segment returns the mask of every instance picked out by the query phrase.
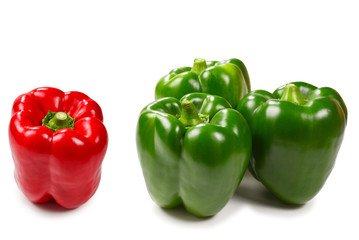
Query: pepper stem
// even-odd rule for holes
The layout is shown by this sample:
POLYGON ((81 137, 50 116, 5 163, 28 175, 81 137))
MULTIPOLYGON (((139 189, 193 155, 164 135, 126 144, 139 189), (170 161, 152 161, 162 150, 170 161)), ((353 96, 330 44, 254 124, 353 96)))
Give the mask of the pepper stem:
POLYGON ((296 85, 289 83, 284 87, 283 96, 282 94, 281 100, 289 101, 290 102, 298 105, 302 105, 306 102, 303 98, 298 87, 296 85))
POLYGON ((42 126, 45 126, 49 128, 54 132, 55 132, 60 129, 65 128, 67 128, 74 129, 74 125, 75 119, 70 117, 66 112, 54 112, 48 111, 47 115, 46 115, 42 121, 42 126))
POLYGON ((187 100, 183 100, 181 103, 182 113, 179 119, 182 123, 185 128, 189 128, 197 125, 204 122, 198 113, 196 108, 192 102, 187 100))
POLYGON ((194 63, 192 69, 190 70, 198 75, 205 69, 208 67, 207 66, 205 59, 197 58, 195 60, 194 58, 194 63))

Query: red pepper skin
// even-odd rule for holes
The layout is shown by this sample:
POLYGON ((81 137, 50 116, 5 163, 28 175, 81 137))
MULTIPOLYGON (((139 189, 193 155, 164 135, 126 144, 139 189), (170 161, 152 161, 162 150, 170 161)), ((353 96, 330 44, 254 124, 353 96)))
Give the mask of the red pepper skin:
POLYGON ((19 96, 14 102, 12 110, 12 116, 9 126, 9 140, 15 167, 15 178, 18 185, 27 198, 33 202, 40 203, 48 201, 52 198, 61 206, 69 209, 78 207, 90 199, 97 189, 101 178, 101 165, 107 149, 108 141, 108 135, 105 127, 102 122, 103 118, 101 109, 97 103, 81 92, 63 92, 57 88, 43 87, 19 96), (49 110, 53 112, 66 112, 75 119, 74 129, 64 128, 54 132, 49 128, 42 125, 42 120, 49 110))

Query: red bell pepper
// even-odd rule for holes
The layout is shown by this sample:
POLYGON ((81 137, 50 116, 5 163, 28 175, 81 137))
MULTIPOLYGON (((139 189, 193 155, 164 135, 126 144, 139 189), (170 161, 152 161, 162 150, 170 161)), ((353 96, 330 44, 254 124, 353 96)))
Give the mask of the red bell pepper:
POLYGON ((19 96, 14 102, 12 110, 12 116, 9 126, 9 140, 15 167, 15 178, 18 185, 27 198, 33 202, 39 203, 48 201, 52 198, 61 206, 65 208, 75 208, 88 201, 98 188, 101 176, 101 165, 107 149, 108 137, 106 129, 102 122, 103 118, 101 109, 97 103, 81 92, 63 92, 57 88, 43 87, 19 96))

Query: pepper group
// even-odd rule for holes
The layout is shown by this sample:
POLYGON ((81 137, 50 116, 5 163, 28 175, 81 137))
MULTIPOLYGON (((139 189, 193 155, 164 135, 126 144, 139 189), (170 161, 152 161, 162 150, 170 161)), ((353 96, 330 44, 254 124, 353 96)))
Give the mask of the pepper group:
MULTIPOLYGON (((319 87, 303 82, 291 82, 283 84, 273 92, 262 90, 251 90, 251 84, 247 68, 241 60, 234 58, 222 61, 207 61, 203 59, 195 59, 192 66, 176 68, 160 78, 154 89, 154 101, 145 106, 139 114, 136 130, 137 153, 148 192, 153 201, 162 208, 184 207, 189 213, 199 217, 213 216, 222 210, 235 193, 247 171, 284 204, 304 204, 314 198, 324 185, 334 166, 344 135, 348 114, 345 103, 337 91, 329 87, 319 87)), ((31 202, 42 203, 52 199, 61 206, 69 209, 76 208, 87 202, 97 190, 101 177, 101 168, 108 145, 108 135, 99 104, 83 93, 75 91, 64 92, 53 87, 40 87, 17 97, 13 103, 9 128, 9 140, 15 168, 15 180, 23 193, 31 202)))

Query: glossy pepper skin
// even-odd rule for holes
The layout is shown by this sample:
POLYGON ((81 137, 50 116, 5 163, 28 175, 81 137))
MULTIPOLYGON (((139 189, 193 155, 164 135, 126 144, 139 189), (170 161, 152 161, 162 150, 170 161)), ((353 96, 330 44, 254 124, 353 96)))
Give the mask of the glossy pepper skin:
POLYGON ((241 60, 233 58, 225 61, 206 61, 203 59, 195 59, 194 62, 193 67, 183 67, 174 69, 160 79, 156 86, 155 93, 155 98, 158 99, 166 97, 172 97, 180 99, 186 94, 194 92, 202 92, 223 97, 234 107, 236 107, 240 99, 244 97, 250 90, 250 79, 246 68, 244 64, 241 60))
POLYGON ((63 92, 57 88, 44 87, 35 89, 16 98, 12 108, 12 116, 9 126, 9 140, 15 167, 15 178, 18 185, 26 197, 33 202, 40 203, 48 201, 52 198, 61 206, 69 209, 78 207, 90 199, 97 189, 100 181, 101 173, 101 166, 108 144, 108 137, 106 129, 102 122, 103 118, 101 109, 97 103, 81 92, 63 92), (56 130, 42 125, 47 123, 55 114, 50 112, 60 112, 59 116, 68 119, 69 123, 66 127, 56 130))
POLYGON ((154 201, 163 208, 172 208, 182 204, 194 216, 205 217, 215 215, 224 207, 236 190, 247 168, 251 152, 251 136, 249 127, 243 116, 238 111, 231 109, 231 105, 222 97, 199 93, 193 93, 184 96, 180 101, 171 97, 160 99, 150 104, 143 109, 139 117, 137 128, 137 149, 148 191, 154 201))
POLYGON ((294 82, 278 88, 273 94, 263 90, 253 91, 241 100, 237 108, 246 118, 251 128, 253 141, 253 153, 251 163, 249 168, 256 178, 264 184, 272 193, 285 202, 293 204, 303 204, 310 200, 320 191, 333 168, 343 138, 347 117, 347 110, 344 102, 338 93, 334 89, 326 87, 318 88, 305 82, 294 82))

